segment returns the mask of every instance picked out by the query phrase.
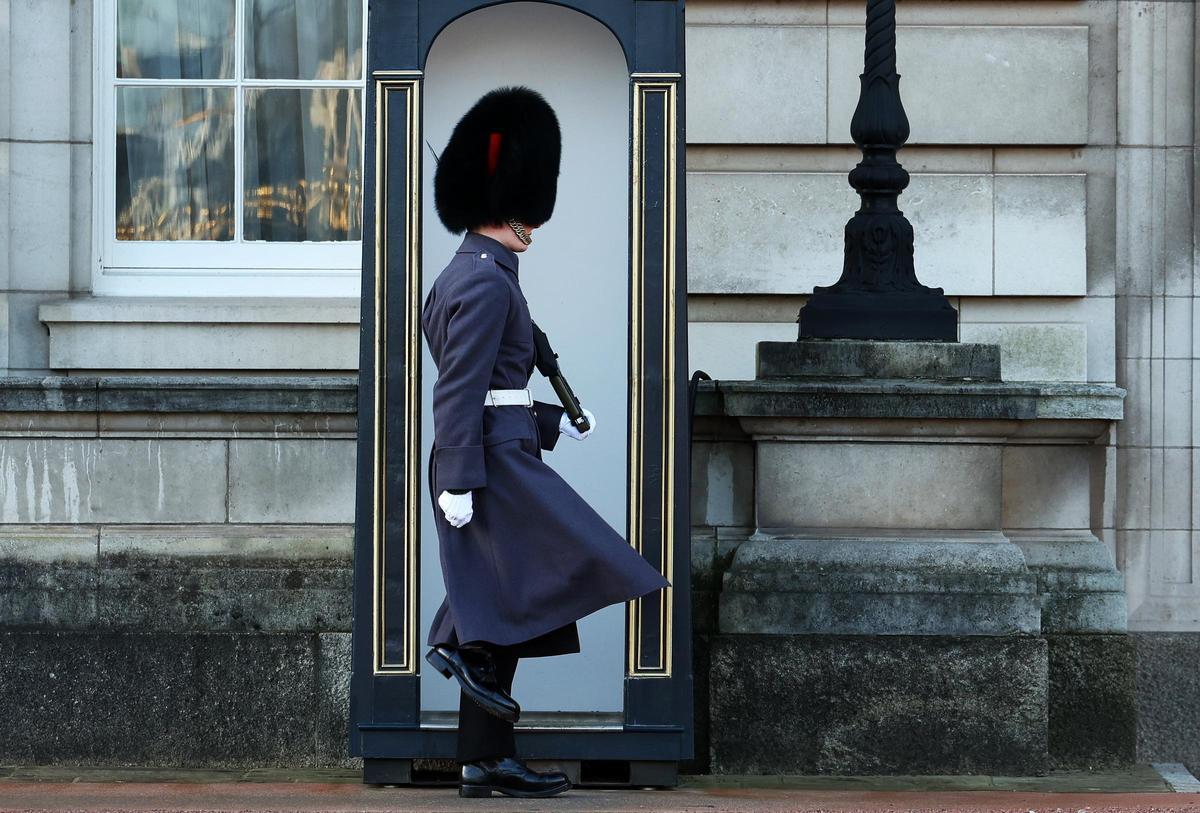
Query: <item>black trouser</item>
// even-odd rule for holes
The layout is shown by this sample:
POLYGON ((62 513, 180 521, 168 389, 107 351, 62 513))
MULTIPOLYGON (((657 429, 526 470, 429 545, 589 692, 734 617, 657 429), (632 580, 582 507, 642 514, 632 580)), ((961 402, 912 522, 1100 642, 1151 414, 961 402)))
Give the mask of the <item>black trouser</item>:
MULTIPOLYGON (((461 763, 476 761, 487 757, 506 756, 515 756, 516 752, 513 724, 487 712, 464 693, 460 692, 459 716, 456 760, 461 763)), ((497 681, 506 692, 511 692, 518 656, 503 648, 489 647, 494 658, 497 681)))

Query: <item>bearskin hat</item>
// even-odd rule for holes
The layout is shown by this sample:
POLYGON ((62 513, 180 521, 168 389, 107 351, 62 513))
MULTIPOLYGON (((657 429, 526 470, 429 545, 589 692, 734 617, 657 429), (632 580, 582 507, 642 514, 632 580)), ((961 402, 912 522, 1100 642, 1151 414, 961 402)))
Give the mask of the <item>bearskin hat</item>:
POLYGON ((503 223, 507 218, 538 226, 551 218, 555 202, 561 150, 560 128, 554 111, 541 94, 524 85, 495 88, 483 96, 458 121, 438 161, 434 178, 434 202, 438 216, 447 229, 456 234, 484 224, 503 223))

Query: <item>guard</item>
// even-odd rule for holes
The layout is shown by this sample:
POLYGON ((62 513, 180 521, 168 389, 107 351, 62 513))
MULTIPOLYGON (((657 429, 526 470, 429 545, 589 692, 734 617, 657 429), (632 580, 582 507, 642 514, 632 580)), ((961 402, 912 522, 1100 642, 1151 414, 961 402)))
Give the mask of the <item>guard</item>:
POLYGON ((532 772, 516 757, 513 728, 521 707, 510 695, 517 659, 579 652, 577 620, 610 604, 627 602, 669 585, 668 581, 541 459, 563 433, 582 441, 595 431, 597 417, 584 408, 587 431, 580 432, 560 405, 532 400, 527 384, 535 363, 534 325, 519 283, 518 255, 530 247, 534 230, 550 219, 555 201, 561 149, 560 129, 553 109, 537 91, 518 86, 499 88, 484 95, 457 123, 434 171, 435 208, 442 223, 454 234, 466 232, 458 250, 436 279, 422 307, 422 329, 439 375, 433 389, 434 442, 429 462, 429 477, 446 595, 429 629, 427 661, 461 686, 457 759, 461 764, 460 796, 489 796, 493 790, 512 796, 553 796, 572 786, 563 772, 532 772))

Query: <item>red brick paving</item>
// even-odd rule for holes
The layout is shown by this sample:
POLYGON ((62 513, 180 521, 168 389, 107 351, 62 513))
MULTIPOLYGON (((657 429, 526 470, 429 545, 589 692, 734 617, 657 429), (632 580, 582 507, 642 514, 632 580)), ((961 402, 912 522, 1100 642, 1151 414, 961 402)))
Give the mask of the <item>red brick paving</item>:
POLYGON ((256 813, 323 813, 403 811, 588 811, 612 813, 842 813, 850 811, 908 811, 912 813, 1098 813, 1178 811, 1200 812, 1200 794, 1146 793, 1055 793, 1000 791, 920 792, 738 788, 705 787, 664 790, 599 790, 579 787, 554 798, 525 800, 494 796, 489 800, 460 799, 455 788, 372 787, 350 783, 284 783, 218 782, 214 783, 18 782, 0 782, 0 811, 36 811, 104 813, 195 813, 249 811, 256 813))

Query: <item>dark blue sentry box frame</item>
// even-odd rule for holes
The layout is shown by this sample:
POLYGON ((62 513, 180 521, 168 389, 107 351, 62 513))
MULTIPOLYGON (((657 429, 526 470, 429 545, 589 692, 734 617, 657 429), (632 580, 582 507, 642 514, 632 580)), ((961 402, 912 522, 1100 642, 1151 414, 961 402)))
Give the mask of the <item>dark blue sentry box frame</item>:
MULTIPOLYGON (((412 781, 412 760, 453 758, 456 730, 421 725, 419 683, 425 630, 419 627, 419 572, 421 493, 421 220, 426 202, 421 199, 422 96, 424 64, 432 42, 444 27, 463 14, 500 3, 475 0, 371 0, 368 18, 363 256, 350 740, 350 754, 364 757, 364 782, 401 783, 412 781)), ((679 761, 693 758, 689 513, 689 423, 687 391, 684 141, 684 3, 680 0, 574 0, 554 3, 587 14, 606 26, 617 37, 629 67, 630 166, 629 371, 629 524, 625 537, 673 583, 671 587, 627 605, 623 722, 600 727, 517 727, 518 750, 522 758, 576 761, 609 760, 628 763, 628 785, 670 785, 676 782, 679 761)))

